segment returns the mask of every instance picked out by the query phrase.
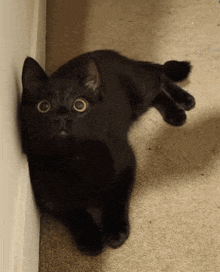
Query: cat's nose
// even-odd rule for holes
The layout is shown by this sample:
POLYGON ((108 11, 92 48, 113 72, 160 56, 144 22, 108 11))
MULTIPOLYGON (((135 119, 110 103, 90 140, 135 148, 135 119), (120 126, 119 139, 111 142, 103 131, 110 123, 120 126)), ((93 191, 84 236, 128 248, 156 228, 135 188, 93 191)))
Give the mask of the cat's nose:
POLYGON ((67 109, 65 106, 60 106, 57 110, 57 114, 60 115, 65 115, 69 113, 68 107, 67 109))
POLYGON ((71 128, 72 124, 73 124, 73 120, 69 119, 64 116, 63 118, 63 116, 59 116, 59 118, 57 115, 57 117, 53 119, 55 125, 59 127, 60 127, 61 130, 65 130, 71 128))

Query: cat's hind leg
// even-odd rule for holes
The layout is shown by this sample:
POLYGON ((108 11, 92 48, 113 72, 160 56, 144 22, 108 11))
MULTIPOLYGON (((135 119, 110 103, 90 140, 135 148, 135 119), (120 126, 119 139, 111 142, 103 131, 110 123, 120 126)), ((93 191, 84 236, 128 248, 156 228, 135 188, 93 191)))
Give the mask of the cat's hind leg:
POLYGON ((161 93, 155 97, 151 104, 154 107, 160 112, 163 117, 164 120, 171 125, 176 126, 181 126, 185 123, 186 119, 186 115, 185 111, 191 110, 195 105, 195 100, 193 96, 174 83, 169 79, 164 77, 162 83, 161 89, 161 93))

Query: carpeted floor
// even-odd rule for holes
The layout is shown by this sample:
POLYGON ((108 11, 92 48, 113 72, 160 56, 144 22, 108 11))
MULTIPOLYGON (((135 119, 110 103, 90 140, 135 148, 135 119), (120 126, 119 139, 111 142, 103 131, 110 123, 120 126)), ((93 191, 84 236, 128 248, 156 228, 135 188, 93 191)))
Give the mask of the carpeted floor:
POLYGON ((79 272, 178 272, 220 272, 220 266, 220 4, 218 0, 169 0, 165 1, 155 0, 92 0, 88 1, 48 0, 47 39, 47 71, 51 72, 66 61, 83 52, 98 49, 114 49, 130 57, 162 63, 169 59, 190 60, 194 67, 189 80, 182 85, 196 97, 196 108, 188 114, 188 121, 183 127, 177 128, 167 125, 155 109, 150 109, 135 125, 130 133, 130 139, 137 157, 138 165, 136 183, 132 198, 130 210, 131 236, 122 247, 116 250, 108 249, 99 257, 86 257, 81 255, 72 244, 70 236, 66 229, 59 223, 46 216, 42 217, 41 228, 40 259, 40 272, 79 272))

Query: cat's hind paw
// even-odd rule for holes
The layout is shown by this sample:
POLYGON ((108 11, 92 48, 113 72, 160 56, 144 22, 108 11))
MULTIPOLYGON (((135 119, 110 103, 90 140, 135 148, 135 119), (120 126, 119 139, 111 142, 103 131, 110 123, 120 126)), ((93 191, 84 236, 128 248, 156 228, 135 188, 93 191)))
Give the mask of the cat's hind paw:
POLYGON ((173 111, 166 111, 163 116, 164 121, 173 126, 182 126, 186 121, 187 117, 184 110, 179 108, 176 108, 175 111, 171 112, 173 111))
POLYGON ((185 92, 185 95, 182 95, 182 99, 181 100, 177 102, 184 110, 188 111, 194 108, 195 106, 195 98, 191 95, 189 93, 185 92))

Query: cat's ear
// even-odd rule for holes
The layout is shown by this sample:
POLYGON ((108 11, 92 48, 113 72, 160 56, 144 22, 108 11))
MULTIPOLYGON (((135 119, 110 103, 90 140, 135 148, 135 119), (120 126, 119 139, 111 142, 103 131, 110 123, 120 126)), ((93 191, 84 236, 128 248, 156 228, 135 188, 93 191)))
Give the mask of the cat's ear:
POLYGON ((97 91, 97 90, 100 85, 100 75, 97 67, 94 61, 92 60, 90 60, 87 67, 87 74, 85 82, 85 85, 90 89, 94 91, 94 92, 97 91))
POLYGON ((47 79, 48 78, 46 74, 39 64, 32 58, 31 57, 27 57, 24 62, 22 74, 22 81, 23 89, 26 90, 30 91, 33 90, 33 91, 37 89, 46 83, 47 79))

